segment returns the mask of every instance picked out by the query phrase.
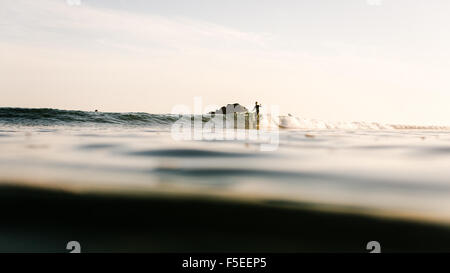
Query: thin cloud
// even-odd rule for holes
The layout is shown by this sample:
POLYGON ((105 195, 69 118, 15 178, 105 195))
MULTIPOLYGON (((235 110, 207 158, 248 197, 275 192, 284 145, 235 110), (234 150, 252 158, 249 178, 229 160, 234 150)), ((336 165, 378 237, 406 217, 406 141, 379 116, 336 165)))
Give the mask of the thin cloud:
POLYGON ((148 52, 152 50, 189 50, 212 49, 241 50, 245 49, 258 50, 262 49, 267 45, 268 35, 244 32, 235 29, 200 21, 183 18, 172 18, 156 15, 144 15, 89 6, 85 3, 79 6, 71 6, 62 1, 42 0, 44 1, 5 0, 0 3, 0 40, 4 42, 43 43, 48 46, 88 47, 92 49, 108 47, 139 52, 148 52))

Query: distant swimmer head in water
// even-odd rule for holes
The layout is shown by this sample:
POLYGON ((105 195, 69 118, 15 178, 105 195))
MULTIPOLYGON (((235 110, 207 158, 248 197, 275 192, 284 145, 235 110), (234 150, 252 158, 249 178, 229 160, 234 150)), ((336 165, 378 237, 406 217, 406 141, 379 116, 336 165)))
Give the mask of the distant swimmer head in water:
POLYGON ((95 112, 98 112, 98 110, 95 110, 95 112))

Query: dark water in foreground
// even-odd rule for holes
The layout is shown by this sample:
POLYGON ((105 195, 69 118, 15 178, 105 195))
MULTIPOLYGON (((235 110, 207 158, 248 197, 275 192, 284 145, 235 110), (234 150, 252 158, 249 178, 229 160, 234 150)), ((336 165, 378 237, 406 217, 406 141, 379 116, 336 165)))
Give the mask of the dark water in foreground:
MULTIPOLYGON (((172 115, 97 113, 43 109, 22 109, 0 108, 0 191, 2 207, 8 209, 0 226, 0 251, 64 251, 64 241, 83 240, 86 250, 99 251, 365 251, 365 242, 379 239, 386 250, 395 251, 425 251, 450 250, 450 132, 444 128, 429 128, 400 130, 388 125, 355 123, 333 125, 297 119, 283 123, 285 129, 267 129, 277 135, 277 147, 271 151, 261 151, 261 139, 219 139, 175 140, 170 128, 179 117, 172 115)), ((261 133, 267 128, 262 120, 261 133)))

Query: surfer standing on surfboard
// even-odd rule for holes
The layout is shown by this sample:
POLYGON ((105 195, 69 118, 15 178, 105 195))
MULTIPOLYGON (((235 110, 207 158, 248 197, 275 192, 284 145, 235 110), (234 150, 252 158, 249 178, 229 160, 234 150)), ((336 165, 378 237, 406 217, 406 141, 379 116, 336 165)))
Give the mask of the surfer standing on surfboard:
POLYGON ((254 105, 253 111, 256 110, 257 117, 258 115, 259 117, 259 108, 263 106, 260 104, 257 103, 259 102, 255 102, 255 107, 254 105))
POLYGON ((259 130, 259 125, 260 121, 259 112, 260 107, 262 107, 262 105, 260 104, 257 103, 259 102, 255 102, 255 105, 252 111, 256 110, 256 116, 257 124, 256 129, 259 130))

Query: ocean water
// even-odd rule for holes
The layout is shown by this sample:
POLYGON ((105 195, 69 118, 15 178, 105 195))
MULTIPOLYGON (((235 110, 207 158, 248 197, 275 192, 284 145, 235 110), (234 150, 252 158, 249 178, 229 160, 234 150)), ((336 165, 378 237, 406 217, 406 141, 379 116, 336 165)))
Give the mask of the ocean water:
MULTIPOLYGON (((344 213, 378 218, 436 224, 447 227, 450 223, 450 129, 443 127, 424 127, 355 122, 329 123, 290 116, 280 117, 262 117, 260 128, 252 127, 243 131, 262 131, 277 136, 276 146, 269 151, 263 151, 261 139, 217 138, 181 140, 173 136, 172 127, 181 117, 176 115, 158 115, 143 113, 101 113, 39 109, 0 108, 0 186, 57 191, 79 195, 93 194, 134 198, 192 198, 202 200, 225 200, 294 209, 344 213)), ((234 134, 240 128, 224 130, 234 134)))

